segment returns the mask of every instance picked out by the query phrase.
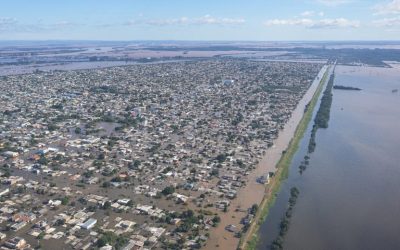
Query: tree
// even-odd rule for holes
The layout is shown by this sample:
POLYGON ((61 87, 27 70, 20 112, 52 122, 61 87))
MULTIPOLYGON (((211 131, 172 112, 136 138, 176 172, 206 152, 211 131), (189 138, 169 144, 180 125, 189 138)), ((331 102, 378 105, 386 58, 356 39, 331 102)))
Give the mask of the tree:
POLYGON ((9 169, 5 169, 4 168, 2 177, 6 177, 7 178, 11 176, 11 173, 9 169))
POLYGON ((236 162, 240 168, 244 168, 245 166, 245 165, 242 160, 238 159, 237 158, 236 162))
POLYGON ((215 215, 212 220, 214 224, 216 224, 220 223, 221 219, 218 215, 215 215))
POLYGON ((87 204, 87 200, 83 197, 80 197, 78 200, 81 204, 86 205, 87 204))
POLYGON ((175 192, 175 188, 172 186, 167 186, 169 187, 165 187, 162 191, 161 193, 166 196, 174 193, 175 192))
POLYGON ((48 160, 45 156, 41 156, 39 160, 37 162, 42 165, 47 165, 49 161, 48 160))
POLYGON ((104 160, 105 159, 105 155, 102 151, 98 156, 98 158, 96 159, 100 160, 104 160))
POLYGON ((58 127, 54 124, 49 124, 48 127, 49 132, 50 131, 54 131, 58 129, 58 127))
POLYGON ((62 206, 63 205, 67 205, 69 202, 69 197, 65 196, 65 197, 61 199, 62 206))
POLYGON ((194 216, 194 214, 193 210, 189 210, 182 212, 181 217, 181 218, 185 219, 186 218, 190 218, 194 216))
POLYGON ((258 205, 257 204, 253 204, 251 208, 250 209, 250 213, 254 215, 255 215, 258 209, 258 205))
POLYGON ((128 239, 123 236, 116 235, 115 233, 111 232, 104 232, 97 242, 97 246, 100 247, 102 247, 108 244, 114 246, 115 248, 116 249, 120 249, 127 243, 128 239))
POLYGON ((127 204, 127 206, 132 207, 134 206, 132 205, 134 205, 132 200, 129 200, 127 204))
POLYGON ((103 188, 107 188, 111 186, 111 183, 107 181, 105 182, 103 182, 102 186, 103 188))
POLYGON ((45 237, 45 232, 41 232, 37 237, 37 239, 43 239, 44 235, 45 237))
POLYGON ((219 176, 219 170, 215 168, 215 169, 212 170, 210 174, 210 175, 215 176, 219 176))
POLYGON ((107 210, 107 209, 111 208, 111 202, 110 201, 106 201, 103 206, 102 208, 105 210, 107 210))
POLYGON ((132 169, 136 169, 141 165, 141 161, 139 160, 133 160, 135 161, 131 162, 128 164, 128 168, 132 169))
POLYGON ((283 238, 280 236, 278 236, 273 242, 270 249, 273 250, 278 250, 283 249, 283 238))
POLYGON ((88 211, 90 212, 94 212, 98 209, 97 208, 95 205, 90 205, 88 208, 88 211))
POLYGON ((221 163, 225 161, 227 157, 226 154, 219 154, 216 158, 217 161, 221 163))

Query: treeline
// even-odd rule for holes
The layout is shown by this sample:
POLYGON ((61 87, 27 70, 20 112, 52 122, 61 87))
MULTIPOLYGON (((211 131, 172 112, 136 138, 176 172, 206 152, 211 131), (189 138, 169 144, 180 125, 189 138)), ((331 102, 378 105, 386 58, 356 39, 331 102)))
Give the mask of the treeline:
POLYGON ((326 88, 321 99, 321 101, 319 109, 314 120, 314 124, 311 132, 311 136, 308 147, 308 152, 310 153, 314 152, 316 145, 316 140, 315 142, 316 134, 317 130, 320 128, 327 128, 330 116, 330 110, 332 102, 332 91, 334 80, 334 72, 330 77, 326 88))
POLYGON ((277 237, 272 243, 270 249, 273 250, 283 249, 284 237, 286 234, 289 228, 290 220, 291 219, 294 207, 297 201, 298 196, 300 192, 299 191, 296 187, 292 187, 290 193, 290 197, 288 201, 288 206, 286 211, 282 219, 281 219, 279 235, 277 237))
POLYGON ((340 85, 337 85, 333 86, 333 89, 346 90, 353 90, 360 91, 361 89, 356 87, 344 86, 340 85))

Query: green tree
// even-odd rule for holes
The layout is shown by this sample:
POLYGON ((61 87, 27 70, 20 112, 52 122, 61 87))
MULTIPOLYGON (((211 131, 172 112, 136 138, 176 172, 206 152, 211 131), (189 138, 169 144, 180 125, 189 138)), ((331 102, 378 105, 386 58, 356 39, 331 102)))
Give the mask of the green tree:
POLYGON ((61 201, 62 205, 67 205, 69 202, 69 197, 66 196, 62 198, 61 201))
POLYGON ((175 192, 175 188, 172 186, 167 186, 169 187, 165 187, 162 191, 161 193, 166 196, 174 193, 175 192))

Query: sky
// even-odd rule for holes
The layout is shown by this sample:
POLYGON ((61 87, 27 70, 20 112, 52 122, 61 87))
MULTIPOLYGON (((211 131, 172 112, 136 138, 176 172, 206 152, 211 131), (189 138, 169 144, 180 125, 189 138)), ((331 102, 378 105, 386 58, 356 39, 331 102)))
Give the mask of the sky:
POLYGON ((342 40, 400 40, 400 0, 1 0, 0 15, 0 40, 164 40, 201 40, 214 41, 218 40, 263 41, 342 40))

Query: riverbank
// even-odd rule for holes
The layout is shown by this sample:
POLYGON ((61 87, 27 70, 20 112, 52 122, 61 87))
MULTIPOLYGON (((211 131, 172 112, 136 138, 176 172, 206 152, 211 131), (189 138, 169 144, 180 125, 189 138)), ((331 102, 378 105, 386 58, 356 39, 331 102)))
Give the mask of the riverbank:
POLYGON ((247 209, 254 204, 261 204, 266 193, 266 187, 256 182, 257 178, 270 172, 276 172, 276 167, 282 156, 282 151, 286 150, 292 139, 294 137, 297 126, 304 115, 304 110, 307 104, 309 104, 317 90, 324 75, 327 70, 327 66, 323 66, 318 75, 304 96, 299 102, 290 119, 280 132, 278 137, 274 142, 274 146, 266 150, 264 157, 257 166, 255 170, 250 173, 246 178, 246 185, 238 191, 237 198, 231 201, 231 204, 227 212, 217 214, 221 217, 221 224, 216 228, 211 228, 210 233, 210 237, 204 249, 235 249, 238 247, 240 239, 235 237, 232 233, 224 229, 228 225, 240 225, 240 221, 247 213, 247 209))
POLYGON ((270 182, 265 188, 265 194, 259 206, 258 212, 246 233, 242 237, 238 246, 239 249, 256 249, 258 240, 258 231, 260 224, 264 221, 268 214, 270 208, 273 204, 277 193, 280 187, 281 181, 287 178, 288 174, 288 170, 293 157, 297 150, 300 142, 303 137, 308 125, 312 118, 313 111, 318 101, 320 95, 324 87, 329 74, 329 68, 326 68, 324 74, 317 87, 307 107, 307 110, 300 120, 295 130, 294 136, 288 143, 285 153, 281 155, 280 159, 276 165, 277 170, 274 177, 272 178, 270 182))

